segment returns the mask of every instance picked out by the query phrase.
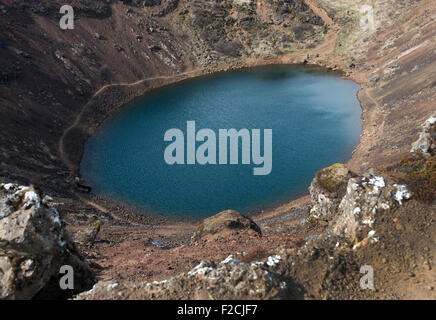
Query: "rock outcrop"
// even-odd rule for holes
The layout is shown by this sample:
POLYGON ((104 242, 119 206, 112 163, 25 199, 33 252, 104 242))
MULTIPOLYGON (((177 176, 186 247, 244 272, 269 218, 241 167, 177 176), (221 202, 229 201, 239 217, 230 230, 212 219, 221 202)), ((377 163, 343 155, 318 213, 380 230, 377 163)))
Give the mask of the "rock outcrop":
POLYGON ((365 175, 367 176, 352 178, 348 181, 346 194, 344 195, 338 208, 337 215, 334 222, 326 233, 327 236, 334 235, 343 238, 346 242, 354 244, 354 249, 371 241, 378 242, 377 232, 373 228, 373 224, 377 218, 377 214, 382 210, 389 210, 403 204, 403 201, 410 199, 411 194, 405 185, 391 184, 387 184, 385 179, 381 176, 371 175, 365 175))
POLYGON ((315 224, 320 223, 320 224, 329 222, 336 213, 343 196, 345 194, 348 181, 353 175, 344 165, 338 163, 319 171, 313 180, 309 188, 313 205, 308 218, 308 223, 315 224))
POLYGON ((254 221, 249 218, 242 215, 235 211, 231 210, 226 210, 215 215, 202 221, 200 225, 192 237, 192 241, 195 242, 208 235, 215 237, 224 235, 229 232, 237 230, 252 230, 260 234, 261 234, 261 229, 254 221))
POLYGON ((432 154, 436 151, 436 116, 432 116, 423 124, 421 133, 420 134, 418 140, 413 143, 410 152, 413 153, 420 153, 424 155, 424 156, 428 156, 432 154))
MULTIPOLYGON (((323 210, 323 203, 329 203, 328 210, 321 211, 329 220, 329 224, 319 236, 297 248, 279 247, 269 257, 248 262, 243 262, 232 255, 220 262, 203 261, 190 271, 162 281, 134 283, 129 281, 113 282, 99 282, 91 290, 79 294, 75 299, 258 299, 297 299, 307 295, 304 291, 309 291, 308 297, 319 296, 322 290, 331 292, 332 283, 339 283, 347 289, 335 289, 335 294, 343 298, 343 290, 348 290, 358 297, 365 297, 366 293, 359 288, 360 269, 359 254, 366 249, 372 249, 371 245, 376 246, 383 242, 388 230, 396 229, 391 222, 386 222, 386 213, 392 215, 411 198, 412 194, 405 185, 390 183, 387 177, 369 173, 359 177, 351 172, 343 165, 337 164, 321 171, 315 178, 311 188, 313 203, 318 208, 308 213, 316 222, 320 216, 317 210, 323 210), (318 200, 321 193, 325 196, 322 203, 318 200)), ((222 235, 231 230, 252 230, 253 222, 234 211, 228 210, 204 220, 192 238, 201 239, 201 237, 222 235)))
POLYGON ((9 183, 0 185, 0 299, 32 299, 40 292, 45 290, 50 293, 50 298, 62 297, 69 294, 59 288, 60 267, 67 264, 74 269, 74 290, 69 293, 82 291, 93 284, 93 274, 87 264, 70 239, 56 209, 51 204, 51 198, 47 196, 44 197, 32 187, 20 186, 16 184, 9 183))
POLYGON ((349 244, 353 244, 357 247, 370 241, 377 241, 376 231, 372 228, 378 212, 382 210, 389 210, 398 206, 411 197, 411 193, 405 185, 387 183, 387 179, 382 176, 369 173, 362 176, 357 176, 349 172, 344 165, 337 164, 320 171, 314 179, 309 190, 312 198, 313 206, 307 219, 311 226, 322 221, 330 224, 323 236, 327 237, 333 236, 341 238, 349 244))
POLYGON ((75 298, 89 300, 100 299, 198 299, 278 299, 287 297, 288 285, 275 270, 281 260, 281 256, 271 256, 264 260, 251 263, 244 263, 230 255, 225 259, 218 263, 203 261, 189 272, 181 274, 171 279, 149 283, 132 283, 126 282, 122 283, 100 282, 89 291, 80 294, 75 298))

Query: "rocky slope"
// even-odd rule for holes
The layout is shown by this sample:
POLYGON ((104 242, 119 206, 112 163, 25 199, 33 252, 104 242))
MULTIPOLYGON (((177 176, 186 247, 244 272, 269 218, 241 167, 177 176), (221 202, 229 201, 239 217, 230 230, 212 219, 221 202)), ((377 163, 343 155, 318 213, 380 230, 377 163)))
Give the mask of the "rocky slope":
MULTIPOLYGON (((191 270, 160 281, 145 281, 142 275, 127 280, 119 276, 117 281, 98 281, 91 290, 78 294, 77 299, 304 299, 421 298, 436 298, 433 285, 436 280, 433 264, 435 249, 435 205, 436 189, 435 152, 428 148, 423 149, 416 146, 433 146, 436 141, 434 116, 425 122, 409 158, 372 173, 361 176, 351 172, 344 165, 336 164, 320 171, 313 180, 310 190, 312 201, 311 208, 298 223, 298 227, 289 233, 294 241, 286 242, 287 231, 281 230, 275 232, 283 236, 279 242, 264 246, 266 242, 272 242, 274 233, 268 230, 271 221, 257 219, 259 224, 231 210, 222 212, 203 221, 192 235, 191 242, 183 246, 172 246, 152 239, 148 240, 151 250, 141 252, 143 256, 173 263, 177 262, 176 255, 184 265, 194 257, 186 257, 187 253, 197 252, 196 257, 205 257, 209 253, 213 260, 203 260, 191 270), (407 185, 398 183, 405 170, 421 184, 431 183, 425 190, 430 196, 424 197, 412 182, 407 185), (363 289, 361 279, 362 267, 370 267, 376 274, 370 290, 363 289), (226 249, 231 252, 236 248, 244 250, 221 260, 216 260, 232 242, 235 246, 226 249), (304 239, 295 237, 304 230, 318 230, 315 234, 304 239), (397 284, 406 281, 407 292, 397 284), (249 253, 244 248, 253 249, 253 244, 258 249, 249 253), (262 235, 261 225, 267 231, 262 235), (244 240, 252 245, 247 247, 244 240)), ((0 239, 2 281, 0 286, 3 298, 42 298, 50 295, 67 296, 73 292, 62 292, 57 288, 59 267, 64 264, 72 265, 79 276, 75 281, 79 286, 76 291, 82 291, 94 282, 92 272, 69 238, 50 197, 46 196, 41 201, 41 194, 32 188, 10 184, 2 184, 0 239)), ((88 256, 99 251, 92 249, 99 235, 100 223, 94 223, 85 230, 75 233, 75 239, 88 256)), ((149 271, 152 264, 137 260, 138 265, 146 266, 149 271)), ((136 251, 144 247, 136 242, 136 251)))
MULTIPOLYGON (((431 297, 434 280, 434 164, 434 126, 436 62, 435 22, 436 4, 430 0, 372 1, 373 10, 365 6, 367 1, 330 0, 184 1, 71 1, 76 17, 75 30, 60 30, 59 25, 61 1, 18 1, 0 0, 0 181, 31 185, 54 197, 59 214, 100 279, 118 283, 118 297, 187 297, 179 283, 206 289, 210 286, 209 272, 229 277, 233 269, 239 271, 245 285, 267 271, 269 283, 254 281, 259 293, 223 290, 221 297, 295 298, 363 298, 431 297), (255 232, 230 230, 225 236, 190 244, 197 225, 167 221, 135 214, 135 210, 86 193, 86 183, 77 176, 84 141, 110 115, 132 99, 156 87, 217 71, 273 63, 309 63, 343 71, 344 75, 362 85, 359 95, 364 123, 361 141, 347 165, 335 165, 318 173, 310 188, 312 203, 302 199, 252 218, 262 230, 262 238, 255 232), (377 292, 358 289, 360 265, 373 265, 382 286, 377 292), (175 276, 174 290, 165 282, 148 288, 147 281, 167 279, 175 276), (187 273, 203 259, 214 260, 201 264, 206 273, 187 273), (143 281, 141 290, 133 290, 126 280, 143 281), (165 249, 152 244, 149 238, 175 248, 165 249), (408 156, 412 143, 419 137, 413 148, 420 156, 408 156), (268 255, 281 263, 268 266, 268 255), (253 267, 252 262, 262 258, 265 262, 253 267), (309 204, 312 212, 305 216, 309 204)), ((189 292, 190 297, 220 297, 219 284, 216 291, 189 292)), ((100 284, 85 297, 98 297, 100 284)), ((48 280, 45 275, 34 288, 43 288, 48 280)), ((15 296, 31 297, 35 291, 15 296)))

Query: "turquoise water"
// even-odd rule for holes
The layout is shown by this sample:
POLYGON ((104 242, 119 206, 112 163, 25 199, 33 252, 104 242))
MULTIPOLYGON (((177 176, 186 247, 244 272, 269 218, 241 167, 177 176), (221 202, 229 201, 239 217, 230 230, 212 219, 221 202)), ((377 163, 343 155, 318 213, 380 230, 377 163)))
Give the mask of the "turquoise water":
POLYGON ((226 209, 234 209, 247 214, 278 205, 307 193, 307 189, 317 170, 337 162, 343 162, 350 158, 353 148, 358 144, 361 131, 360 107, 356 94, 360 87, 356 83, 342 79, 334 74, 318 68, 303 66, 274 66, 223 73, 187 81, 154 91, 128 106, 104 123, 98 132, 87 141, 81 167, 81 174, 91 185, 94 193, 140 208, 145 212, 168 217, 199 219, 207 217, 226 209), (254 164, 241 164, 215 165, 168 165, 164 159, 164 150, 171 142, 164 142, 165 131, 172 128, 178 128, 186 134, 187 121, 195 121, 196 129, 210 128, 218 135, 218 129, 262 129, 272 129, 272 172, 268 175, 253 175, 254 164))

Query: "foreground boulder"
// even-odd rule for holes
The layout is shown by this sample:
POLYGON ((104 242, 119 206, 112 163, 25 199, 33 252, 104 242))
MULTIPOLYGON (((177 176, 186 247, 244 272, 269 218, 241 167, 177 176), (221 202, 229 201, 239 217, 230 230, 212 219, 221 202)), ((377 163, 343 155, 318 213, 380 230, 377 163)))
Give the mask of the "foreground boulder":
POLYGON ((228 233, 237 230, 252 230, 261 235, 261 231, 259 227, 254 221, 249 218, 242 215, 235 211, 231 210, 226 210, 204 220, 201 223, 192 237, 192 241, 195 242, 208 235, 214 237, 220 236, 224 236, 228 233))
POLYGON ((50 298, 60 298, 72 293, 71 290, 61 290, 59 285, 60 271, 61 266, 68 265, 74 269, 74 292, 84 291, 93 284, 93 275, 88 265, 76 249, 60 219, 58 212, 51 204, 51 198, 47 197, 42 198, 40 193, 33 188, 10 183, 8 184, 0 184, 0 299, 32 299, 39 293, 41 298, 45 298, 44 293, 50 298))

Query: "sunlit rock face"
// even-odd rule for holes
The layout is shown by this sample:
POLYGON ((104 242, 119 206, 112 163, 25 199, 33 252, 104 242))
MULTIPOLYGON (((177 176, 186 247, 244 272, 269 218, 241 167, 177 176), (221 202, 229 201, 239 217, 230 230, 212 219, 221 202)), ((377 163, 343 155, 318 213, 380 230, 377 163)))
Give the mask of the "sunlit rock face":
POLYGON ((370 241, 378 242, 376 230, 373 230, 373 225, 380 211, 389 210, 397 207, 410 198, 411 194, 405 185, 392 184, 388 184, 383 177, 370 174, 362 177, 351 178, 348 182, 345 196, 342 199, 338 209, 338 214, 336 220, 327 233, 342 237, 347 241, 351 243, 356 243, 355 247, 360 245, 363 240, 365 242, 370 241))
POLYGON ((278 271, 279 265, 283 262, 281 256, 277 255, 271 256, 263 260, 250 263, 245 263, 231 255, 219 263, 208 261, 203 261, 190 271, 179 275, 168 280, 137 283, 133 284, 128 282, 115 283, 102 281, 97 283, 91 290, 80 294, 75 298, 80 300, 107 299, 199 299, 239 299, 243 298, 269 300, 274 299, 282 299, 289 295, 289 290, 287 282, 280 275, 278 271))

